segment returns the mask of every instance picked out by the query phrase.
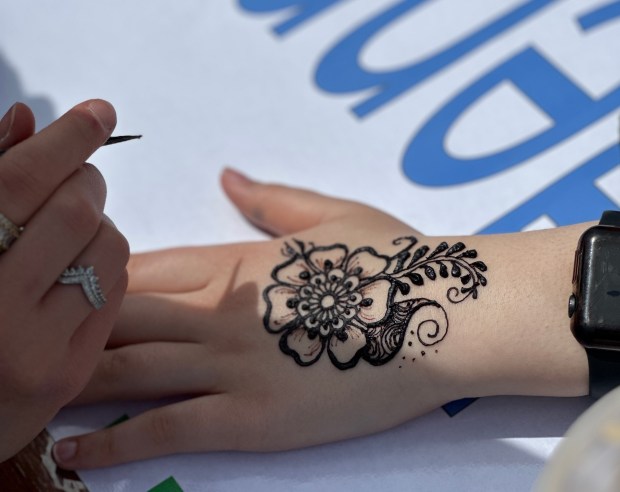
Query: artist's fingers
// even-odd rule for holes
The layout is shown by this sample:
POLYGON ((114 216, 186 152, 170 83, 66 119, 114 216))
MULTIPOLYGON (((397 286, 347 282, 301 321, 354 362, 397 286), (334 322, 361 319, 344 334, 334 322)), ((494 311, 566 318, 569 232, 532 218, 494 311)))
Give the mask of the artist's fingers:
POLYGON ((147 412, 110 428, 89 434, 63 439, 54 445, 53 454, 59 466, 66 469, 90 469, 183 452, 226 450, 241 448, 240 443, 241 439, 250 439, 243 434, 248 433, 252 424, 258 428, 256 417, 252 417, 251 404, 244 405, 235 401, 227 395, 210 395, 170 405, 147 412))
MULTIPOLYGON (((75 259, 69 266, 92 267, 97 278, 97 284, 106 300, 109 292, 116 287, 119 280, 127 275, 125 267, 129 252, 129 247, 126 240, 106 218, 102 223, 94 239, 75 259)), ((41 302, 41 311, 55 328, 58 336, 64 332, 69 333, 73 332, 74 327, 92 314, 94 307, 88 299, 81 284, 67 285, 55 282, 43 298, 41 302)))
POLYGON ((12 106, 0 121, 0 150, 6 150, 29 137, 34 133, 35 127, 35 121, 34 116, 29 107, 22 103, 18 102, 12 106))
POLYGON ((80 404, 108 400, 149 400, 180 395, 209 393, 215 385, 216 379, 214 372, 204 361, 209 355, 205 347, 197 343, 150 342, 124 346, 119 348, 106 350, 103 354, 91 379, 86 388, 74 403, 80 404))
POLYGON ((31 220, 23 233, 13 246, 0 260, 4 264, 0 276, 12 278, 24 297, 41 298, 55 283, 60 274, 93 239, 100 229, 106 192, 105 183, 99 172, 92 166, 84 166, 67 179, 31 220))
POLYGON ((40 132, 12 147, 0 159, 0 210, 15 224, 24 225, 54 191, 70 176, 83 165, 85 161, 97 148, 103 144, 116 124, 116 113, 109 103, 99 100, 92 100, 78 105, 40 132))
POLYGON ((127 283, 127 274, 120 276, 115 285, 106 293, 106 304, 99 310, 93 310, 83 323, 75 331, 70 341, 70 353, 66 363, 67 369, 72 372, 70 379, 80 383, 80 387, 71 394, 71 398, 75 397, 82 389, 100 359, 102 353, 124 295, 127 283))
POLYGON ((364 206, 354 202, 332 198, 311 191, 279 185, 261 183, 254 181, 235 171, 228 169, 223 172, 221 179, 223 188, 228 196, 246 218, 258 227, 276 236, 290 234, 310 228, 330 219, 344 215, 364 206))

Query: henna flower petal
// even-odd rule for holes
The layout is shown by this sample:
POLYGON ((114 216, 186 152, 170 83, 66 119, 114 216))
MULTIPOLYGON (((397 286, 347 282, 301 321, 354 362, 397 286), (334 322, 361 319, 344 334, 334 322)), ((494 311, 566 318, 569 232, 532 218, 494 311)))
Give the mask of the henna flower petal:
POLYGON ((345 275, 344 271, 340 269, 335 268, 330 271, 327 275, 327 280, 335 285, 337 285, 345 275))
POLYGON ((372 277, 385 271, 389 263, 387 258, 376 254, 372 249, 356 250, 351 256, 348 261, 346 268, 347 273, 356 275, 362 279, 372 277))
POLYGON ((326 269, 338 268, 342 266, 348 252, 347 248, 343 244, 330 247, 318 247, 314 249, 309 253, 308 258, 309 262, 315 266, 320 271, 325 271, 326 269))
POLYGON ((352 275, 345 278, 344 279, 342 283, 345 288, 349 291, 356 289, 360 282, 359 283, 359 278, 353 275, 352 275))
POLYGON ((383 320, 386 315, 389 298, 392 290, 392 283, 386 279, 379 279, 359 289, 363 299, 358 306, 358 316, 363 323, 367 324, 374 324, 383 320), (368 300, 372 300, 371 304, 368 300))
POLYGON ((325 343, 323 338, 317 336, 312 339, 309 338, 307 330, 303 327, 298 327, 287 333, 283 334, 280 340, 280 348, 284 353, 292 356, 299 365, 310 365, 316 361, 322 353, 325 343))
POLYGON ((277 284, 269 287, 265 292, 264 296, 268 307, 265 315, 264 324, 269 331, 275 333, 282 331, 290 323, 298 317, 296 307, 288 307, 287 302, 296 298, 296 290, 291 287, 277 284))
POLYGON ((355 306, 359 304, 363 299, 362 293, 360 292, 354 292, 347 297, 346 303, 351 306, 355 306))
POLYGON ((330 358, 335 365, 340 368, 346 368, 353 367, 357 362, 361 354, 360 353, 366 346, 367 342, 365 334, 359 329, 353 326, 349 326, 344 330, 347 335, 346 340, 342 341, 335 336, 332 336, 328 347, 328 351, 330 358))
POLYGON ((275 279, 281 283, 296 286, 306 285, 312 273, 305 261, 302 258, 296 257, 286 263, 278 267, 274 272, 275 279))

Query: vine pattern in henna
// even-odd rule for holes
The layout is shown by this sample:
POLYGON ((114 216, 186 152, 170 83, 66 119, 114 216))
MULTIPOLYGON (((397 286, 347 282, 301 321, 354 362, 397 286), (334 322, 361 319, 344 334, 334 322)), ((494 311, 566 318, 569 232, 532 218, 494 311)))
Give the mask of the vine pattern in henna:
POLYGON ((435 300, 416 296, 416 292, 428 281, 446 280, 451 284, 445 295, 450 303, 457 304, 469 298, 477 299, 480 288, 487 285, 486 273, 487 265, 477 259, 477 250, 469 249, 460 241, 452 245, 442 241, 432 252, 427 245, 416 247, 418 240, 408 235, 394 240, 393 244, 402 248, 392 256, 379 254, 372 247, 360 247, 351 252, 345 244, 321 246, 296 240, 285 243, 282 253, 287 259, 272 270, 272 277, 275 282, 264 290, 263 297, 267 305, 263 321, 267 332, 280 335, 279 348, 302 366, 313 365, 325 351, 334 366, 342 370, 353 368, 361 358, 373 365, 382 365, 394 358, 404 344, 407 332, 423 347, 430 347, 442 341, 447 334, 449 325, 447 314, 442 305, 435 300), (401 301, 395 301, 396 294, 401 294, 401 301))

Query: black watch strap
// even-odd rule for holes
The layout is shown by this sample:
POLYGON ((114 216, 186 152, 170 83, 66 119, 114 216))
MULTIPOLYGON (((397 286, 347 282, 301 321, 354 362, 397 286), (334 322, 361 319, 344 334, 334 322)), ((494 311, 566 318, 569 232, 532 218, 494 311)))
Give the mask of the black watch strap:
POLYGON ((603 214, 599 223, 600 225, 611 226, 620 228, 620 211, 605 211, 603 214))
POLYGON ((590 388, 589 393, 592 398, 599 398, 620 385, 620 351, 586 348, 589 368, 589 380, 590 388))
MULTIPOLYGON (((599 398, 620 385, 620 351, 588 348, 586 348, 586 353, 588 358, 589 372, 590 396, 595 398, 599 398)), ((616 211, 605 211, 602 216, 599 224, 605 226, 620 227, 620 212, 616 211)))

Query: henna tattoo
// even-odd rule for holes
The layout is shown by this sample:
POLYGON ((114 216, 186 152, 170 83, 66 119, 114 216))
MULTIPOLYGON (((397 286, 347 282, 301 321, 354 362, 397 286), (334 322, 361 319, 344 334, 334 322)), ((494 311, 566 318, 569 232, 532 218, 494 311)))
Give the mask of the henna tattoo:
MULTIPOLYGON (((395 239, 392 244, 403 247, 393 256, 381 255, 370 247, 363 247, 350 252, 346 245, 317 246, 297 240, 285 244, 281 254, 288 259, 273 270, 272 277, 275 282, 264 290, 263 297, 267 305, 263 321, 267 332, 280 335, 279 345, 282 352, 292 357, 299 365, 306 366, 314 364, 326 350, 329 358, 336 367, 343 370, 354 367, 361 358, 373 365, 383 365, 395 357, 407 339, 408 348, 418 343, 423 350, 442 341, 448 333, 448 315, 439 302, 415 295, 425 282, 443 280, 460 286, 451 285, 445 294, 449 303, 458 304, 469 298, 478 299, 479 288, 487 285, 485 262, 477 260, 477 250, 469 249, 460 241, 452 245, 442 241, 432 252, 426 244, 415 249, 417 238, 409 236, 395 239), (398 293, 404 300, 394 301, 398 293)), ((425 356, 427 351, 421 350, 420 355, 425 356)))

